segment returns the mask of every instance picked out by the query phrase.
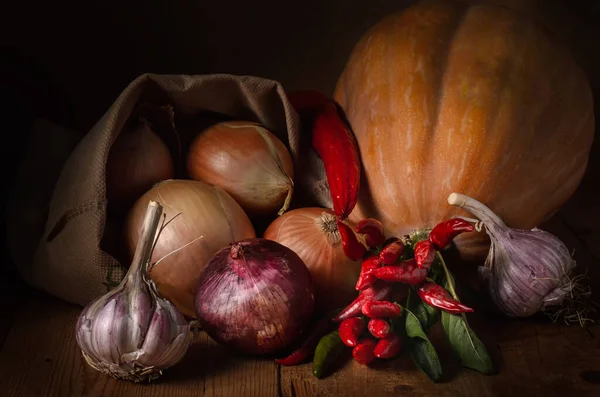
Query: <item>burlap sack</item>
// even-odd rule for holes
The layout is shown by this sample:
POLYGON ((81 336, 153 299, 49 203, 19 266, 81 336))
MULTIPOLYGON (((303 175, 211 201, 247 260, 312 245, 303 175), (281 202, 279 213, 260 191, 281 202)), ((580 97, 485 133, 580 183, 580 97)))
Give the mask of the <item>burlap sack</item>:
MULTIPOLYGON (((21 274, 28 283, 66 301, 82 305, 105 293, 124 276, 124 266, 100 247, 107 217, 107 203, 105 195, 105 166, 110 148, 137 105, 150 98, 162 95, 182 114, 189 115, 199 112, 208 111, 234 118, 259 122, 274 133, 288 146, 297 170, 295 195, 303 196, 307 203, 331 208, 331 204, 323 166, 300 131, 300 120, 287 100, 282 86, 274 81, 257 77, 226 75, 167 75, 145 74, 136 79, 125 89, 95 126, 81 139, 64 164, 52 192, 46 217, 38 217, 26 225, 32 233, 20 233, 11 243, 13 258, 21 274), (40 236, 33 233, 36 228, 43 231, 40 236)), ((37 195, 36 207, 44 207, 44 194, 20 189, 19 199, 13 206, 27 201, 26 195, 37 195)), ((9 227, 16 227, 20 220, 14 216, 9 227)), ((33 165, 26 162, 23 166, 27 168, 33 165)), ((15 213, 20 211, 12 207, 15 213)))

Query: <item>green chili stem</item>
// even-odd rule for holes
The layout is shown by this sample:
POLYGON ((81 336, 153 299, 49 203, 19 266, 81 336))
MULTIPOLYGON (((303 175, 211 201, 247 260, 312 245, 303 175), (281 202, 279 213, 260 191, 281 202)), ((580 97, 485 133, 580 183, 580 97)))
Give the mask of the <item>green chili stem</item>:
MULTIPOLYGON (((452 296, 456 301, 460 302, 460 300, 455 290, 454 285, 451 278, 450 273, 442 256, 440 252, 436 250, 436 254, 444 270, 448 286, 448 290, 452 296)), ((469 324, 465 313, 460 313, 460 315, 467 326, 469 326, 469 324)))
POLYGON ((444 270, 444 271, 449 288, 448 287, 449 291, 455 300, 459 301, 456 291, 455 291, 451 276, 446 264, 440 252, 438 251, 437 250, 436 254, 444 270))

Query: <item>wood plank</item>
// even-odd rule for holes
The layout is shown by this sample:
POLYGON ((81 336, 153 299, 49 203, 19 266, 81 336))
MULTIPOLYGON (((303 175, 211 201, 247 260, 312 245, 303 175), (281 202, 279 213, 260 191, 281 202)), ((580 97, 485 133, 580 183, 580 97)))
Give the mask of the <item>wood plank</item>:
POLYGON ((133 397, 186 396, 229 397, 248 396, 264 397, 277 396, 277 366, 270 360, 256 360, 233 357, 213 342, 203 332, 182 362, 165 373, 161 378, 151 385, 117 381, 92 369, 83 361, 74 336, 74 327, 80 308, 66 304, 43 294, 25 305, 13 324, 0 353, 0 396, 7 397, 53 396, 60 397, 96 397, 129 396, 133 397))
MULTIPOLYGON (((431 338, 438 351, 447 378, 438 384, 432 382, 414 366, 408 357, 403 356, 390 362, 377 364, 371 368, 359 365, 348 357, 343 363, 342 367, 327 378, 319 380, 311 376, 311 363, 295 367, 282 367, 281 372, 282 395, 291 397, 336 395, 371 396, 376 391, 377 396, 393 396, 401 394, 416 396, 540 396, 563 396, 567 392, 580 396, 600 396, 600 341, 580 327, 557 324, 537 324, 533 322, 503 322, 492 319, 486 319, 487 324, 474 325, 480 337, 484 339, 499 368, 499 374, 488 376, 458 367, 438 329, 431 338)), ((596 335, 600 329, 595 327, 596 335)))

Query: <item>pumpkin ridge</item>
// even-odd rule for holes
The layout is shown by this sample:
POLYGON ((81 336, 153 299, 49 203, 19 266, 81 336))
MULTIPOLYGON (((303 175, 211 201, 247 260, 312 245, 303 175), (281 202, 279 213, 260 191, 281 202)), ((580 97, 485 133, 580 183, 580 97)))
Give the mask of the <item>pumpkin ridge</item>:
MULTIPOLYGON (((435 109, 431 117, 429 131, 429 136, 425 139, 428 141, 436 141, 440 129, 439 120, 440 114, 445 95, 446 84, 448 77, 448 66, 456 38, 469 15, 474 7, 456 1, 454 6, 457 6, 457 14, 449 30, 451 32, 448 36, 446 45, 442 54, 439 58, 441 62, 440 65, 441 75, 436 83, 435 109)), ((432 191, 440 187, 423 184, 421 191, 421 199, 418 206, 419 216, 420 219, 428 219, 432 216, 425 212, 431 207, 425 197, 432 197, 432 191)), ((426 161, 422 167, 424 176, 431 172, 433 161, 426 161)), ((430 154, 435 157, 435 152, 430 154)), ((427 227, 435 226, 432 224, 427 227)))
MULTIPOLYGON (((525 97, 512 94, 511 85, 521 86, 510 82, 527 61, 527 53, 530 46, 529 40, 519 40, 520 36, 531 36, 530 25, 512 22, 505 39, 508 44, 513 46, 509 51, 512 55, 512 62, 506 62, 503 69, 499 69, 495 74, 499 76, 495 91, 500 93, 492 97, 487 104, 489 108, 489 113, 484 127, 485 135, 478 153, 480 153, 480 162, 486 162, 497 165, 502 163, 502 158, 510 157, 510 153, 497 149, 495 145, 489 143, 505 133, 501 129, 499 120, 503 114, 503 104, 511 103, 510 115, 512 119, 517 121, 526 117, 525 111, 517 109, 525 109, 527 105, 525 97), (513 95, 514 99, 510 101, 513 95)), ((483 200, 488 200, 488 197, 482 197, 482 189, 487 186, 476 178, 466 178, 458 191, 471 191, 473 197, 478 197, 483 200)), ((482 12, 492 10, 490 8, 481 7, 482 12)), ((488 175, 489 179, 496 178, 496 175, 488 175)), ((502 186, 505 182, 499 179, 498 183, 502 186)), ((504 208, 496 207, 496 211, 504 210, 504 208)), ((543 113, 544 109, 538 109, 538 113, 543 113)), ((546 106, 549 106, 551 101, 547 102, 546 106)), ((531 140, 535 139, 532 133, 531 140)), ((494 170, 500 170, 496 166, 494 170)))

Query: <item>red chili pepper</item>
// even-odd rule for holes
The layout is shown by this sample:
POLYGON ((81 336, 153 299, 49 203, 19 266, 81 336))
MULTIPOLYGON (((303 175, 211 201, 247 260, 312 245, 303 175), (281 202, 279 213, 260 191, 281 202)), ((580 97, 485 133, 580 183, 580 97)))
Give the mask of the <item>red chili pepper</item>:
POLYGON ((434 245, 436 249, 441 250, 446 248, 455 237, 464 232, 471 232, 475 230, 474 225, 470 222, 460 218, 453 218, 437 224, 429 233, 429 239, 434 245))
POLYGON ((377 343, 374 339, 368 338, 362 338, 352 350, 352 355, 355 360, 360 364, 364 365, 368 365, 372 363, 375 359, 374 351, 377 343))
POLYGON ((390 265, 394 264, 403 253, 405 247, 401 240, 395 237, 389 239, 384 245, 379 255, 379 260, 382 264, 386 265, 390 265))
POLYGON ((360 291, 368 287, 373 284, 376 280, 375 276, 372 274, 373 270, 374 270, 380 266, 378 256, 370 256, 364 259, 361 266, 361 271, 358 278, 355 288, 360 291))
POLYGON ((372 300, 365 303, 362 307, 362 313, 366 316, 370 318, 390 317, 394 317, 399 316, 401 312, 401 307, 392 302, 381 300, 372 300))
POLYGON ((315 323, 305 335, 304 339, 300 345, 286 357, 275 359, 275 362, 280 365, 289 366, 301 364, 305 360, 313 354, 319 341, 327 332, 332 321, 326 316, 315 323))
POLYGON ((375 337, 380 339, 385 337, 389 335, 391 328, 390 324, 384 319, 380 318, 371 318, 368 324, 368 329, 371 334, 375 337))
POLYGON ((422 300, 431 306, 439 308, 449 313, 456 314, 466 312, 473 312, 473 309, 452 298, 448 291, 438 284, 431 282, 427 282, 420 286, 417 291, 422 300))
POLYGON ((357 226, 355 230, 357 233, 366 235, 366 243, 369 247, 373 248, 378 246, 384 243, 385 239, 382 223, 374 218, 368 218, 360 221, 357 226))
POLYGON ((419 284, 425 280, 427 276, 427 269, 419 268, 416 264, 416 260, 413 258, 406 260, 397 265, 382 266, 372 271, 372 273, 377 279, 389 282, 398 282, 411 285, 415 285, 419 284))
POLYGON ((350 347, 355 347, 360 337, 364 331, 366 327, 365 321, 360 317, 353 317, 342 321, 339 326, 339 332, 342 342, 346 345, 350 347))
POLYGON ((367 251, 365 247, 357 238, 353 230, 346 224, 342 221, 338 219, 336 222, 341 236, 342 246, 344 252, 347 257, 355 261, 359 260, 363 258, 367 251))
POLYGON ((382 359, 395 357, 400 353, 402 345, 400 336, 395 333, 392 333, 380 340, 379 340, 375 348, 373 353, 375 357, 382 359))
POLYGON ((332 199, 335 214, 342 219, 347 218, 354 208, 357 202, 360 185, 361 167, 357 141, 346 121, 342 118, 335 100, 316 90, 302 90, 288 93, 288 99, 303 119, 302 122, 306 124, 312 124, 312 146, 323 161, 332 199))
POLYGON ((371 286, 361 291, 358 297, 351 303, 342 310, 342 311, 332 318, 332 321, 339 322, 349 318, 358 316, 361 314, 363 305, 372 300, 381 300, 388 299, 392 294, 393 289, 392 285, 378 280, 371 286))
POLYGON ((428 240, 423 240, 416 243, 414 247, 414 256, 416 263, 419 268, 423 268, 428 269, 432 265, 435 258, 436 251, 434 246, 432 242, 428 240))

